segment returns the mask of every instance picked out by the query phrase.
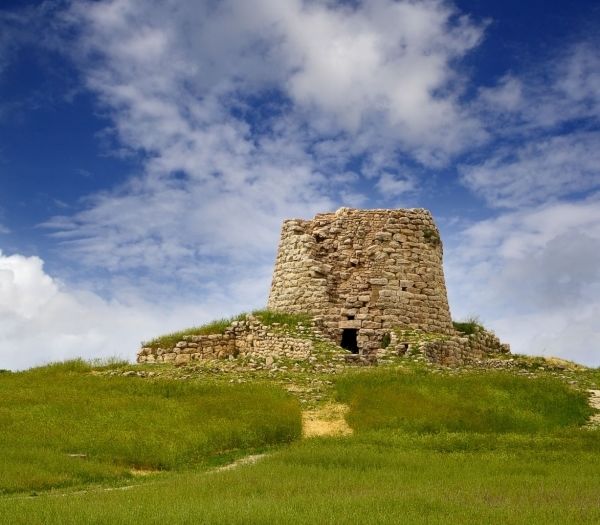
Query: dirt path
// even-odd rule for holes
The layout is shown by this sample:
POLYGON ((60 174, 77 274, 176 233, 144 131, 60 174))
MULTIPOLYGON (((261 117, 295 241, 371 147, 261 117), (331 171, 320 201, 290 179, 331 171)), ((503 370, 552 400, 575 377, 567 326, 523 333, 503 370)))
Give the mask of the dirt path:
MULTIPOLYGON (((600 390, 589 390, 590 397, 589 400, 590 406, 595 409, 600 411, 600 390)), ((600 412, 592 415, 587 426, 592 427, 596 427, 600 426, 600 412)))
MULTIPOLYGON (((94 493, 118 491, 125 491, 141 487, 158 484, 164 481, 157 478, 157 480, 143 483, 137 483, 113 487, 97 486, 91 487, 84 489, 61 492, 41 492, 35 495, 19 495, 2 497, 2 499, 10 500, 31 499, 43 497, 65 497, 89 494, 94 493)), ((204 474, 212 474, 225 471, 233 470, 245 465, 254 464, 269 455, 264 453, 246 456, 225 465, 206 470, 204 474)), ((136 477, 142 477, 154 475, 160 473, 160 471, 140 470, 131 470, 132 474, 136 477)))
POLYGON ((302 414, 303 438, 308 438, 320 436, 340 436, 352 434, 352 430, 347 423, 344 417, 350 408, 346 405, 335 403, 327 403, 321 407, 313 410, 304 411, 302 414))
POLYGON ((264 453, 262 454, 258 454, 246 456, 239 459, 231 463, 209 470, 208 473, 213 473, 225 471, 232 470, 245 465, 253 464, 266 457, 268 454, 264 453))

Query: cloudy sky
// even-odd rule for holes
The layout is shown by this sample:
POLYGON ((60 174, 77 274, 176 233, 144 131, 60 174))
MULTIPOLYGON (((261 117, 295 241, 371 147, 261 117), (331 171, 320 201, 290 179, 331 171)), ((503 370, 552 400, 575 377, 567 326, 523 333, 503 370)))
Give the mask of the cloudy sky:
POLYGON ((489 0, 99 0, 3 1, 0 5, 0 368, 17 369, 68 357, 122 356, 132 360, 142 339, 265 305, 282 219, 305 218, 343 206, 373 208, 425 207, 431 210, 442 232, 449 299, 454 319, 476 314, 518 353, 553 355, 600 367, 600 7, 596 0, 489 0))

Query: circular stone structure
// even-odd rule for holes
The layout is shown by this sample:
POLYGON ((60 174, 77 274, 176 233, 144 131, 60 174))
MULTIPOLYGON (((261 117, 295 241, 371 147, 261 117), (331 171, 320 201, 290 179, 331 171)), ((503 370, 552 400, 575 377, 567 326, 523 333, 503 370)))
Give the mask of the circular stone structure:
POLYGON ((439 232, 429 211, 422 209, 378 209, 368 210, 341 208, 334 213, 317 214, 312 220, 286 220, 283 225, 268 303, 268 309, 292 313, 310 312, 321 325, 323 332, 331 339, 352 352, 366 354, 377 351, 391 329, 413 329, 450 335, 455 334, 449 309, 442 263, 443 251, 439 232))

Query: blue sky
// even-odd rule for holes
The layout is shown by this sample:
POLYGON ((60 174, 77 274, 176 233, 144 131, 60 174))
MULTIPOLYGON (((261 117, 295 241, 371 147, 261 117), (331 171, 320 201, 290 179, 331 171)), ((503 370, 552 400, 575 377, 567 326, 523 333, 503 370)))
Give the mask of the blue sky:
POLYGON ((425 207, 432 211, 442 232, 451 311, 456 319, 475 314, 520 353, 555 355, 600 367, 600 6, 594 1, 424 1, 243 0, 204 1, 67 0, 40 2, 3 2, 0 8, 0 368, 21 368, 54 359, 119 355, 132 359, 141 339, 265 305, 281 221, 347 206, 372 208, 425 207))

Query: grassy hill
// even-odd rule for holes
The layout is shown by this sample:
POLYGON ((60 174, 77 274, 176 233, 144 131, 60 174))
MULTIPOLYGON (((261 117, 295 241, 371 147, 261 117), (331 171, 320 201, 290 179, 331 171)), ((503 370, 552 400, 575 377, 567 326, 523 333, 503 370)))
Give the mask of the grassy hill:
POLYGON ((312 523, 424 523, 431 524, 530 523, 600 523, 600 431, 585 425, 594 411, 589 406, 585 389, 599 384, 600 372, 542 360, 516 357, 508 370, 463 369, 451 370, 403 360, 380 366, 327 373, 314 370, 257 371, 249 375, 215 373, 209 362, 203 370, 176 369, 167 365, 134 369, 118 363, 100 368, 78 361, 12 374, 0 374, 0 440, 4 462, 0 475, 0 523, 312 523), (354 431, 352 436, 300 439, 301 408, 334 401, 350 406, 345 418, 354 431), (228 469, 214 467, 258 451, 267 453, 261 461, 228 469))
POLYGON ((143 380, 139 377, 96 375, 112 367, 93 368, 83 361, 71 361, 39 368, 22 373, 0 375, 0 442, 2 446, 2 467, 0 471, 0 494, 48 489, 88 483, 129 480, 140 473, 179 470, 218 463, 255 449, 294 440, 300 436, 299 403, 279 389, 265 384, 228 385, 176 380, 143 380))

